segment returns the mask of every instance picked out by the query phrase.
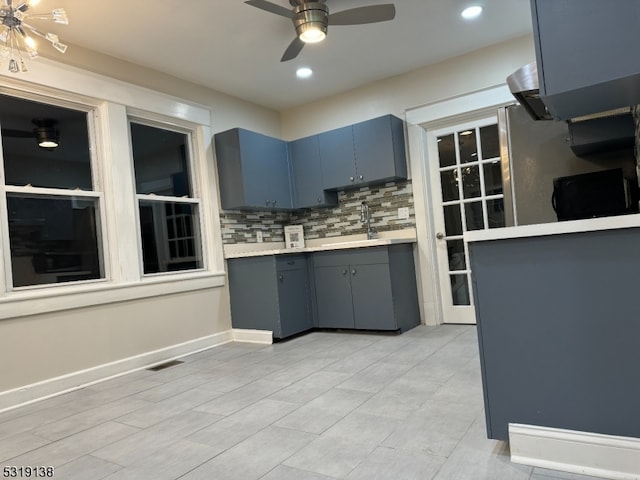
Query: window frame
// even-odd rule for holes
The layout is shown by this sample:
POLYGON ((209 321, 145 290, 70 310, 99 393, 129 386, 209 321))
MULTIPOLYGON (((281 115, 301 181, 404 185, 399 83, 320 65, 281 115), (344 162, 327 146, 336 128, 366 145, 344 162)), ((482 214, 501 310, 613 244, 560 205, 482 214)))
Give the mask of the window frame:
POLYGON ((3 144, 0 136, 0 244, 2 248, 0 263, 3 273, 0 277, 0 299, 19 292, 64 287, 71 287, 81 284, 102 283, 110 281, 111 268, 108 259, 109 253, 105 235, 107 226, 105 222, 105 198, 102 180, 100 153, 97 147, 96 133, 99 120, 95 103, 78 101, 80 99, 62 96, 58 98, 30 92, 22 92, 3 86, 0 90, 0 95, 71 109, 85 113, 87 122, 91 180, 92 190, 80 190, 50 187, 34 187, 30 185, 6 185, 3 144), (58 196, 67 198, 80 197, 97 199, 97 252, 103 277, 96 279, 40 284, 15 287, 13 281, 12 258, 10 244, 7 199, 7 194, 19 194, 25 197, 35 197, 58 196))
MULTIPOLYGON (((28 73, 19 77, 0 70, 0 77, 3 81, 0 92, 38 101, 64 106, 68 101, 72 108, 83 106, 93 111, 95 156, 101 162, 97 170, 93 169, 94 181, 99 178, 104 190, 104 209, 101 213, 102 241, 104 248, 104 270, 108 281, 75 283, 71 285, 59 284, 15 292, 6 292, 4 256, 0 256, 0 320, 67 310, 190 292, 225 286, 226 278, 220 219, 220 204, 212 143, 213 112, 210 106, 181 98, 46 59, 32 64, 28 73), (131 147, 127 144, 129 114, 152 120, 156 119, 164 125, 186 126, 193 130, 193 175, 198 179, 193 188, 200 188, 203 259, 207 270, 179 272, 169 275, 143 277, 139 270, 136 248, 137 235, 135 210, 136 204, 133 173, 126 170, 131 157, 131 147)), ((7 222, 5 204, 0 210, 0 227, 7 222)))

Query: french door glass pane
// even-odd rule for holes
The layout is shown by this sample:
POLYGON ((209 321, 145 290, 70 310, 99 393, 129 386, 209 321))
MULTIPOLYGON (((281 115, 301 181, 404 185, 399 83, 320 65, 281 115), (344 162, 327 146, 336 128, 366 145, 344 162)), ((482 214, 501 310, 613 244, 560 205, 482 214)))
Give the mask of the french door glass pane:
POLYGON ((464 244, 464 240, 451 240, 447 242, 447 246, 449 262, 449 270, 451 271, 466 270, 466 262, 464 244))
POLYGON ((485 192, 486 195, 497 195, 503 193, 501 170, 501 166, 499 161, 495 161, 483 165, 484 172, 485 192))
POLYGON ((456 275, 450 275, 452 297, 452 301, 453 305, 470 305, 469 289, 468 284, 468 279, 466 274, 460 274, 456 275))
POLYGON ((484 229, 484 224, 482 206, 482 201, 467 203, 464 205, 466 222, 466 231, 484 229))
POLYGON ((438 138, 438 151, 439 155, 440 167, 446 167, 456 165, 456 155, 454 135, 452 134, 441 137, 438 138))
POLYGON ((4 95, 0 95, 0 120, 5 182, 8 185, 20 186, 31 185, 35 187, 92 190, 91 160, 87 116, 86 112, 69 109, 4 95), (39 143, 46 138, 52 139, 57 138, 58 147, 39 147, 39 143))
POLYGON ((7 203, 13 286, 18 287, 104 278, 100 259, 98 245, 98 199, 82 197, 42 196, 26 196, 12 193, 7 195, 7 203))
POLYGON ((482 157, 484 160, 497 157, 500 157, 498 128, 496 124, 480 128, 480 134, 482 150, 482 157))
POLYGON ((462 235, 463 231, 462 226, 461 214, 460 209, 460 204, 444 206, 445 234, 448 236, 462 235))
POLYGON ((477 151, 478 151, 477 147, 476 134, 475 129, 469 129, 458 133, 459 143, 460 159, 460 163, 466 163, 473 162, 478 160, 477 151))
POLYGON ((490 200, 487 200, 487 212, 488 228, 499 228, 505 226, 504 209, 504 203, 503 199, 494 199, 490 200))
POLYGON ((475 165, 473 166, 466 166, 462 167, 463 187, 463 195, 465 199, 478 197, 482 195, 480 183, 479 166, 475 165))
POLYGON ((446 202, 455 200, 459 200, 459 194, 457 174, 457 169, 441 172, 441 178, 443 201, 446 202))

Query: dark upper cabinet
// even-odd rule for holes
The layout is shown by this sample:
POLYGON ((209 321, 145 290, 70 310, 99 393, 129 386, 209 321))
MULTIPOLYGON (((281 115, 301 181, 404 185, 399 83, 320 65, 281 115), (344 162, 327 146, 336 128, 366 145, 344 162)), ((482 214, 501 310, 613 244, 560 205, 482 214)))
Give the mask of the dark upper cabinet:
POLYGON ((239 128, 235 128, 215 135, 215 144, 222 208, 226 209, 257 209, 276 210, 293 208, 287 149, 287 142, 271 137, 239 128))
POLYGON ((321 165, 318 134, 289 142, 289 150, 292 173, 293 201, 295 208, 304 208, 336 206, 338 202, 336 192, 326 191, 323 185, 323 174, 321 165))
POLYGON ((319 134, 320 153, 324 186, 327 190, 360 186, 407 178, 407 171, 403 120, 391 115, 381 117, 319 134))
POLYGON ((640 2, 633 0, 610 2, 599 0, 531 0, 531 5, 540 90, 543 101, 554 118, 564 120, 640 103, 640 57, 634 53, 634 46, 640 44, 640 30, 637 25, 640 14, 640 2))

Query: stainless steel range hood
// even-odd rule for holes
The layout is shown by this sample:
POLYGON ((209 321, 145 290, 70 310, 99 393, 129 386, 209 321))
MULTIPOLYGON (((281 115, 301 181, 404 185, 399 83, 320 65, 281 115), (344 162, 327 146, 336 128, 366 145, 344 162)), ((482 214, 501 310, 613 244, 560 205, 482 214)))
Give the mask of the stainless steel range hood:
POLYGON ((507 84, 512 94, 526 110, 533 119, 537 120, 552 120, 552 117, 540 97, 538 71, 536 61, 522 67, 511 75, 507 77, 507 84))

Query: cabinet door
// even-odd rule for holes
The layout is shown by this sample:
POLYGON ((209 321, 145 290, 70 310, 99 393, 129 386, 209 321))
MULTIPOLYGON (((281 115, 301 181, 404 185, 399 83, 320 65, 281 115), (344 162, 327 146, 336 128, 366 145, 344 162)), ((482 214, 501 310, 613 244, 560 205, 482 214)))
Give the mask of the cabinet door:
POLYGON ((319 328, 354 328, 353 304, 352 299, 350 282, 349 267, 344 266, 315 267, 314 272, 319 328))
POLYGON ((313 325, 311 313, 309 283, 308 273, 306 269, 299 269, 295 270, 288 270, 280 272, 278 276, 281 337, 282 338, 311 329, 313 325))
POLYGON ((350 267, 351 285, 353 300, 354 320, 355 328, 377 330, 396 330, 398 327, 395 321, 389 264, 374 264, 370 265, 354 265, 350 267))
POLYGON ((356 180, 360 183, 366 183, 403 178, 407 178, 406 165, 406 157, 404 143, 404 133, 402 121, 396 117, 388 115, 353 125, 353 132, 356 163, 356 180))
POLYGON ((286 142, 281 140, 245 130, 240 130, 240 148, 245 190, 245 199, 248 206, 271 208, 292 208, 291 193, 286 142))
POLYGON ((322 167, 320 159, 319 137, 315 135, 290 142, 289 149, 293 176, 294 208, 309 208, 319 206, 333 206, 337 205, 337 194, 334 192, 325 192, 322 179, 322 167))
POLYGON ((323 181, 325 189, 334 189, 349 186, 355 184, 355 161, 352 126, 348 126, 318 134, 319 142, 323 181))

